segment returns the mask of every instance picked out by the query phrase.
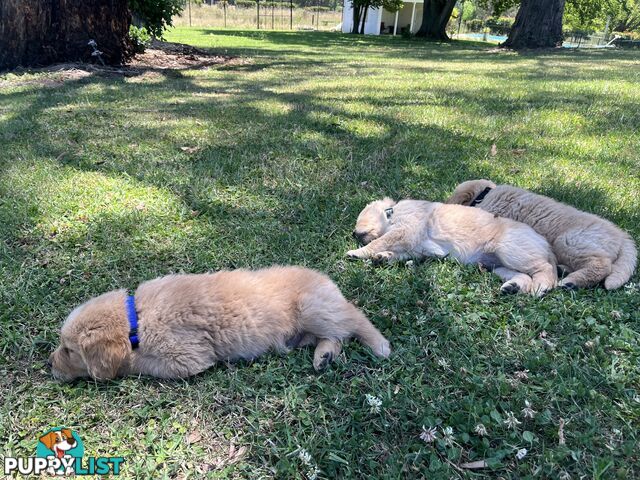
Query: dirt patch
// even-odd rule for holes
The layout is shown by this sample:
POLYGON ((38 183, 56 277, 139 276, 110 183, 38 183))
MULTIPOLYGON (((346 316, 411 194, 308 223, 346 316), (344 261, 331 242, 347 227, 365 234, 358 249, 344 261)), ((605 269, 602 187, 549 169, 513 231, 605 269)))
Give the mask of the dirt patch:
POLYGON ((151 77, 169 71, 176 71, 190 69, 205 69, 216 65, 247 62, 234 57, 212 53, 192 46, 181 44, 154 40, 144 53, 138 54, 124 65, 118 66, 105 66, 97 64, 75 63, 56 64, 47 67, 26 69, 19 68, 4 74, 4 79, 0 78, 0 88, 13 86, 40 85, 50 87, 60 86, 69 81, 73 81, 94 75, 109 76, 147 76, 151 77))
POLYGON ((218 55, 187 45, 154 40, 143 54, 137 54, 131 61, 127 63, 126 68, 130 70, 135 70, 154 69, 163 70, 170 69, 174 70, 200 68, 230 62, 234 57, 218 55))

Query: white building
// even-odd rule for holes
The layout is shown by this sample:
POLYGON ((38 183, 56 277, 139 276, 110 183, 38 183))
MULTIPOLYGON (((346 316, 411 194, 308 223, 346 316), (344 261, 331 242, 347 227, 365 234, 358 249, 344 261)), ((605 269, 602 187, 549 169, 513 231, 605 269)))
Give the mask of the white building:
MULTIPOLYGON (((424 0, 404 0, 403 8, 399 11, 394 13, 389 12, 381 8, 369 8, 367 12, 364 31, 365 34, 376 35, 385 34, 400 35, 403 28, 409 28, 411 33, 415 33, 420 28, 423 14, 423 6, 424 0)), ((353 28, 353 10, 351 0, 344 0, 344 4, 342 16, 342 33, 350 33, 353 28)))

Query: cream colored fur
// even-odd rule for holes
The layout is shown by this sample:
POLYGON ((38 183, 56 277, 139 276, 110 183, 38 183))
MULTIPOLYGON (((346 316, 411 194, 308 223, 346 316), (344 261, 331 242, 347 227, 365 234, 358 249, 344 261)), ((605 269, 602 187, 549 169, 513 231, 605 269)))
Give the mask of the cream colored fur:
POLYGON ((172 275, 145 282, 134 292, 139 321, 139 347, 132 350, 129 339, 129 327, 125 307, 126 292, 121 290, 106 293, 83 304, 71 313, 62 327, 60 346, 50 356, 53 376, 64 381, 88 376, 101 380, 128 375, 148 375, 163 378, 182 378, 199 373, 220 361, 255 358, 271 349, 286 351, 291 347, 315 344, 314 367, 321 370, 340 352, 342 340, 354 337, 370 347, 377 356, 386 357, 391 353, 389 343, 361 312, 344 298, 338 288, 327 276, 312 270, 296 267, 274 267, 257 271, 239 270, 197 275, 172 275))
POLYGON ((494 272, 504 280, 501 290, 506 293, 521 292, 541 295, 555 286, 557 279, 555 258, 546 240, 526 225, 508 219, 500 218, 478 209, 432 202, 412 200, 404 200, 397 203, 388 198, 368 204, 358 217, 354 234, 365 246, 346 253, 351 258, 370 258, 377 261, 427 257, 444 257, 449 255, 466 264, 481 263, 494 268, 494 272), (385 210, 394 208, 388 219, 385 210))
POLYGON ((633 240, 629 235, 607 220, 595 215, 581 211, 545 196, 540 195, 518 188, 506 185, 497 186, 489 180, 472 180, 459 184, 447 202, 468 205, 487 187, 493 187, 477 207, 491 213, 528 224, 547 239, 551 245, 560 265, 569 274, 559 283, 567 288, 595 286, 604 280, 604 287, 609 290, 619 288, 629 280, 635 269, 637 258, 637 251, 633 240))

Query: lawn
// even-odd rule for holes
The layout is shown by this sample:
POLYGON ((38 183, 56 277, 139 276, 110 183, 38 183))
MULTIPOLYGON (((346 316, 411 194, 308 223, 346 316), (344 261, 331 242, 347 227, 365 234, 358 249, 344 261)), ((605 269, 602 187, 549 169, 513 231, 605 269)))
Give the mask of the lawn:
POLYGON ((329 33, 256 32, 178 28, 167 38, 243 58, 211 69, 148 73, 131 77, 95 75, 61 83, 55 73, 0 74, 0 397, 0 433, 4 455, 34 456, 38 436, 52 426, 67 425, 81 434, 88 456, 126 456, 123 478, 308 478, 319 470, 318 478, 640 478, 640 277, 618 290, 553 291, 542 299, 500 295, 498 277, 447 260, 384 267, 344 260, 357 214, 368 201, 385 195, 443 200, 461 180, 483 177, 532 189, 613 220, 640 241, 640 52, 562 51, 523 55, 493 51, 479 43, 428 44, 413 40, 355 37, 329 33), (254 362, 218 366, 184 382, 129 378, 105 383, 57 384, 44 365, 57 340, 60 324, 73 307, 92 296, 172 272, 198 272, 279 264, 300 264, 326 272, 391 341, 394 353, 382 361, 353 341, 325 374, 312 371, 312 350, 297 350, 286 356, 271 353, 254 362), (461 464, 485 459, 488 468, 466 471, 461 464), (421 440, 422 428, 437 428, 436 442, 421 440))

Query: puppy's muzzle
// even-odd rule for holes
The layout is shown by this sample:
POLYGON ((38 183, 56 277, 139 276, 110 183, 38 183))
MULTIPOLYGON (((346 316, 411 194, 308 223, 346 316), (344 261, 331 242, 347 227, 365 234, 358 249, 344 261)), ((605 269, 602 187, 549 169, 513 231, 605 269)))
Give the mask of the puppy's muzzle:
POLYGON ((352 234, 353 237, 359 244, 364 245, 368 243, 367 238, 368 234, 365 232, 361 232, 353 231, 352 234))

